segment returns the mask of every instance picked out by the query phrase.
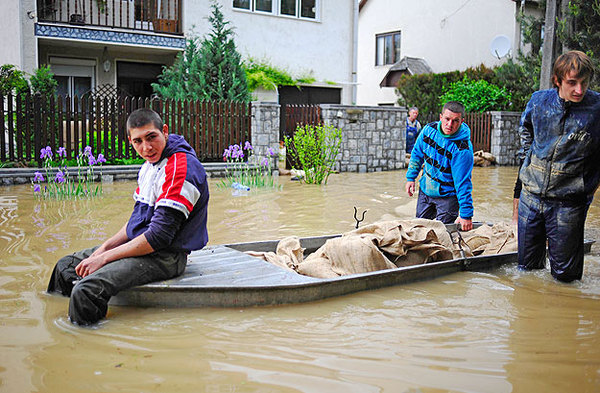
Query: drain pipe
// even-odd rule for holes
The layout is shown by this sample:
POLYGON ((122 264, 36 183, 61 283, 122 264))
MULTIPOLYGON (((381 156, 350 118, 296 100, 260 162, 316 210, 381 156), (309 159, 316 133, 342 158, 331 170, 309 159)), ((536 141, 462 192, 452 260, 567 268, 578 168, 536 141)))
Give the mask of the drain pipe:
POLYGON ((359 8, 359 1, 355 0, 353 2, 353 35, 352 40, 353 44, 352 57, 352 100, 351 104, 356 106, 357 98, 357 71, 358 55, 357 51, 358 47, 358 30, 359 8))

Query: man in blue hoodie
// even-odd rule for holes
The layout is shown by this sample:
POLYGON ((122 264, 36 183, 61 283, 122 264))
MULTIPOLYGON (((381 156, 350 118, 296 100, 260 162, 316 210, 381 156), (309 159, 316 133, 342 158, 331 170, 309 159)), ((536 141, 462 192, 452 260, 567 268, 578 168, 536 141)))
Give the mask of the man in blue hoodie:
POLYGON ((470 129, 463 121, 465 109, 461 102, 451 101, 444 105, 439 122, 433 122, 425 126, 417 138, 411 156, 406 176, 407 182, 405 188, 410 197, 416 192, 415 180, 423 168, 423 174, 420 181, 420 189, 417 204, 417 218, 436 219, 446 224, 455 223, 460 224, 461 229, 467 231, 472 229, 473 204, 472 199, 472 186, 471 177, 473 166, 473 148, 470 139, 470 129))
POLYGON ((208 241, 207 226, 207 210, 209 194, 205 170, 190 145, 180 135, 170 135, 167 126, 156 112, 143 108, 132 112, 127 121, 128 138, 138 155, 146 160, 138 175, 138 187, 133 195, 135 202, 130 219, 118 232, 99 246, 83 250, 62 258, 57 262, 48 286, 48 291, 70 296, 69 315, 70 321, 81 326, 95 323, 106 316, 110 298, 125 289, 155 281, 170 279, 183 273, 190 252, 204 247, 208 241))
POLYGON ((584 52, 570 51, 558 57, 553 67, 553 83, 555 88, 534 92, 523 113, 519 130, 522 144, 521 157, 523 163, 518 176, 522 182, 518 211, 518 264, 521 269, 528 270, 545 268, 546 253, 550 262, 552 276, 560 281, 569 282, 582 279, 584 260, 584 226, 589 206, 600 183, 600 93, 587 89, 594 74, 594 64, 584 52))

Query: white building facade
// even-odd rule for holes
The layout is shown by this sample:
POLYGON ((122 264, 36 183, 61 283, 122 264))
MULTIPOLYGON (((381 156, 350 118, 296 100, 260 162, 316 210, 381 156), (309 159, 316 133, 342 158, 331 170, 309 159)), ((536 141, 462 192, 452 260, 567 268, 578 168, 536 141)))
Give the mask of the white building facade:
POLYGON ((380 84, 392 66, 405 57, 424 59, 434 73, 462 70, 482 64, 491 67, 498 65, 505 61, 493 55, 490 49, 492 41, 499 36, 505 36, 512 47, 511 54, 517 54, 514 48, 520 46, 520 30, 515 17, 521 6, 521 1, 503 0, 362 0, 360 4, 358 52, 358 82, 357 105, 397 105, 397 97, 394 87, 380 87, 380 84))
MULTIPOLYGON (((79 95, 102 86, 112 86, 132 96, 150 96, 152 92, 150 86, 165 65, 172 65, 176 55, 185 47, 186 38, 192 34, 202 37, 209 31, 210 0, 3 0, 3 11, 0 15, 1 31, 0 64, 13 64, 28 73, 48 63, 59 82, 59 94, 79 95)), ((236 46, 244 59, 251 57, 268 63, 296 77, 307 76, 314 78, 316 86, 335 90, 341 104, 350 104, 354 101, 357 57, 356 48, 358 13, 358 4, 351 0, 218 0, 225 18, 234 29, 236 46)))

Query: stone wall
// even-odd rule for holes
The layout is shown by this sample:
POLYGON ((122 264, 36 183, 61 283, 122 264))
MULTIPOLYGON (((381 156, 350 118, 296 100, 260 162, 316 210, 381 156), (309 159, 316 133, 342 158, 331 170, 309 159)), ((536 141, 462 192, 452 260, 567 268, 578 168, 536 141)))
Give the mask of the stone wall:
POLYGON ((404 107, 369 107, 322 104, 322 117, 324 122, 342 130, 342 140, 341 151, 338 157, 337 169, 343 172, 356 172, 360 173, 400 169, 405 167, 405 134, 404 123, 407 112, 404 107))
MULTIPOLYGON (((344 172, 369 172, 394 170, 405 168, 405 119, 408 111, 402 107, 374 107, 322 104, 322 117, 324 122, 342 130, 342 143, 335 169, 344 172)), ((517 152, 520 147, 518 128, 521 114, 517 112, 492 112, 491 154, 495 156, 498 165, 519 165, 517 152)), ((264 156, 269 147, 278 152, 279 140, 280 105, 275 103, 253 102, 252 141, 256 154, 264 156)))
POLYGON ((520 141, 518 131, 521 114, 520 112, 499 112, 495 111, 491 112, 492 120, 491 153, 496 159, 497 164, 502 165, 519 165, 519 160, 517 156, 517 152, 520 148, 520 141))
MULTIPOLYGON (((270 147, 276 154, 279 150, 279 139, 280 117, 280 105, 276 103, 266 102, 252 102, 252 108, 251 131, 251 143, 254 149, 254 158, 266 157, 270 147)), ((276 166, 276 162, 273 164, 276 166)))

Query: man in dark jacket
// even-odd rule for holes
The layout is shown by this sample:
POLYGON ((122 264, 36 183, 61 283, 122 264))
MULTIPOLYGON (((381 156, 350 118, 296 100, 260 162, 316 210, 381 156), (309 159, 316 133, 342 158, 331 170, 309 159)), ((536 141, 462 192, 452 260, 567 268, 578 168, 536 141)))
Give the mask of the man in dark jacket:
POLYGON ((581 279, 583 272, 583 247, 584 225, 588 209, 600 181, 600 166, 598 162, 600 155, 600 94, 587 89, 594 70, 591 60, 583 52, 571 51, 560 56, 553 66, 553 83, 557 88, 534 92, 521 118, 520 133, 522 148, 520 157, 524 160, 519 175, 523 188, 519 198, 518 240, 519 267, 526 270, 544 268, 546 255, 546 239, 548 243, 548 253, 552 276, 561 281, 568 282, 581 279))
POLYGON ((138 109, 131 114, 127 121, 128 139, 140 157, 146 160, 138 175, 138 187, 134 194, 135 204, 130 219, 118 232, 99 246, 77 252, 62 258, 57 262, 48 286, 48 292, 57 292, 70 297, 69 318, 74 324, 87 325, 95 323, 106 316, 110 298, 125 289, 155 281, 170 279, 183 273, 190 252, 204 247, 208 240, 207 227, 207 209, 209 194, 205 170, 190 145, 180 135, 169 135, 168 128, 157 113, 149 109, 138 109))

